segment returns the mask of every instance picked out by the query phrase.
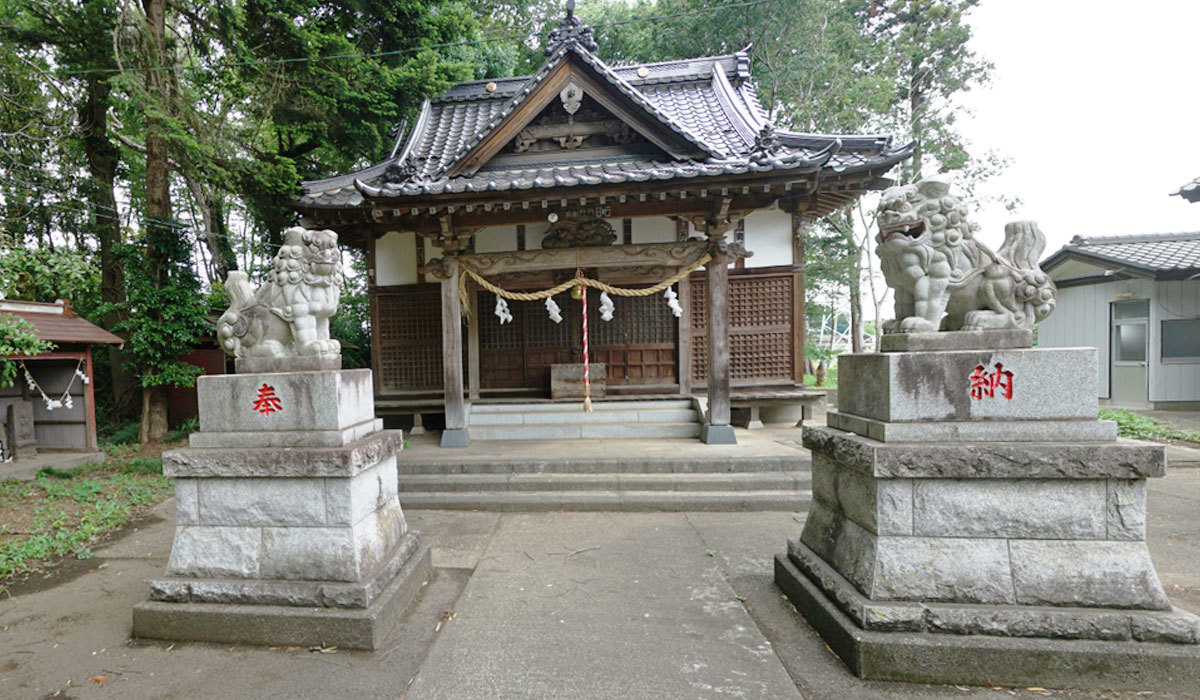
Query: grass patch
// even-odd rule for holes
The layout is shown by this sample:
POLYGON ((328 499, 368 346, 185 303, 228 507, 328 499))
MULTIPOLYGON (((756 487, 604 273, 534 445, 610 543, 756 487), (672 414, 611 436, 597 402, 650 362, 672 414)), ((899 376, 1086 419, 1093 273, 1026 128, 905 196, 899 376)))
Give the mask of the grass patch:
POLYGON ((1166 422, 1125 409, 1099 408, 1099 418, 1103 420, 1111 420, 1117 423, 1119 436, 1129 438, 1171 443, 1176 442, 1200 443, 1200 432, 1181 430, 1166 422))
POLYGON ((71 556, 84 560, 92 555, 89 546, 102 536, 125 525, 133 515, 171 496, 173 489, 172 481, 163 475, 161 459, 157 457, 140 457, 98 464, 84 465, 69 471, 51 468, 43 469, 32 482, 0 482, 0 590, 13 578, 53 567, 60 559, 71 556))
POLYGON ((804 374, 804 384, 806 387, 827 388, 837 388, 838 380, 838 368, 836 362, 833 362, 827 370, 824 384, 817 385, 815 375, 809 374, 804 374))

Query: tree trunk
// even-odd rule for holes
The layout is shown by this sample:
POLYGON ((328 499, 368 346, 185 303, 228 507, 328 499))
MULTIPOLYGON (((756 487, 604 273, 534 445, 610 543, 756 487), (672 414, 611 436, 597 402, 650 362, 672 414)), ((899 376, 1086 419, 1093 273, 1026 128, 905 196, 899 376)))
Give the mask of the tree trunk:
MULTIPOLYGON (((213 197, 211 189, 189 172, 182 172, 183 177, 200 213, 204 229, 200 236, 206 246, 212 262, 212 277, 209 282, 224 284, 229 272, 238 269, 238 264, 229 239, 220 201, 213 197)), ((180 163, 181 169, 188 167, 186 163, 180 163)))
MULTIPOLYGON (((114 248, 123 240, 114 191, 119 151, 109 138, 107 116, 110 104, 111 86, 106 77, 94 74, 88 77, 85 102, 80 107, 79 118, 91 181, 88 188, 88 198, 95 213, 93 228, 98 240, 101 273, 100 292, 102 303, 115 304, 125 301, 123 269, 117 264, 114 248)), ((114 404, 110 418, 118 420, 134 416, 136 376, 124 366, 124 352, 116 346, 107 347, 114 404)), ((123 316, 119 311, 106 312, 101 321, 103 327, 110 332, 123 316)))
POLYGON ((168 431, 168 392, 165 386, 142 387, 142 418, 139 433, 139 441, 143 444, 159 442, 164 439, 168 431))
MULTIPOLYGON (((151 277, 149 283, 161 287, 167 283, 163 246, 167 241, 166 237, 177 235, 168 224, 171 214, 170 191, 170 165, 162 118, 157 111, 169 105, 166 71, 147 70, 146 85, 150 102, 157 102, 157 110, 149 104, 146 115, 146 251, 151 277)), ((143 444, 161 441, 167 433, 167 392, 165 387, 144 387, 140 437, 143 444)), ((143 0, 150 36, 149 67, 167 65, 165 27, 166 0, 143 0)), ((146 309, 152 320, 161 321, 161 312, 157 309, 146 309)))
POLYGON ((827 374, 827 363, 825 360, 821 360, 817 365, 815 375, 815 384, 819 387, 825 385, 827 374))
POLYGON ((853 216, 852 210, 848 208, 844 211, 845 217, 843 235, 849 259, 848 284, 849 290, 851 346, 854 353, 862 353, 862 342, 863 330, 861 286, 863 256, 854 235, 853 216))

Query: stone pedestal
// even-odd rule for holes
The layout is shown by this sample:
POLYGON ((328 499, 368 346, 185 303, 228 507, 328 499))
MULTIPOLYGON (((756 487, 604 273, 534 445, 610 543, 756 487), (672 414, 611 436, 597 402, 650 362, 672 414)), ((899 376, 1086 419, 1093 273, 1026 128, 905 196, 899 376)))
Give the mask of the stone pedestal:
POLYGON ((374 416, 370 370, 205 376, 199 379, 200 431, 191 435, 189 447, 164 454, 164 472, 175 479, 177 528, 165 576, 150 582, 150 599, 134 608, 135 636, 221 642, 377 648, 430 574, 429 551, 407 527, 397 496, 396 452, 402 448, 402 432, 385 430, 374 416))
MULTIPOLYGON (((920 351, 840 356, 838 412, 829 414, 826 427, 804 427, 803 442, 813 453, 813 506, 801 534, 776 561, 776 582, 852 671, 863 678, 935 683, 1104 687, 1175 690, 1200 686, 1200 618, 1171 607, 1157 576, 1145 543, 1146 479, 1165 475, 1164 447, 1116 438, 1115 424, 1096 420, 1097 351, 1091 348, 990 350, 973 348, 971 334, 949 333, 943 343, 953 350, 930 350, 928 337, 884 346, 923 347, 920 351)), ((996 341, 978 333, 975 342, 996 341)))

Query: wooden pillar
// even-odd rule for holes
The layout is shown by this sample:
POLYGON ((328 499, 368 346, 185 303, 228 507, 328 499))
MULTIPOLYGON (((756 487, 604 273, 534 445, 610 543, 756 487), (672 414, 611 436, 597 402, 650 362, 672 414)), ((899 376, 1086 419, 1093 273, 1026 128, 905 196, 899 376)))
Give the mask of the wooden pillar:
POLYGON ((687 396, 691 394, 692 354, 691 313, 691 283, 690 275, 680 280, 677 286, 678 302, 684 310, 677 323, 678 329, 678 361, 677 366, 679 390, 680 394, 687 396))
POLYGON ((82 357, 85 361, 85 373, 88 378, 84 391, 86 404, 85 419, 86 445, 89 450, 98 450, 94 387, 94 377, 91 351, 87 350, 82 353, 82 357))
POLYGON ((809 220, 801 212, 793 212, 792 219, 794 283, 793 300, 793 378, 795 384, 802 385, 805 361, 805 265, 805 240, 809 227, 809 220))
POLYGON ((442 256, 446 278, 441 280, 442 333, 443 345, 443 370, 445 425, 441 441, 441 447, 466 447, 470 443, 466 420, 466 411, 463 392, 462 359, 462 317, 458 286, 459 265, 456 256, 447 252, 442 256))
POLYGON ((468 321, 468 395, 470 399, 475 400, 480 398, 481 377, 480 352, 480 312, 477 291, 474 284, 468 282, 468 303, 470 310, 468 321))
POLYGON ((708 419, 702 429, 702 440, 707 444, 737 444, 731 424, 730 385, 731 366, 729 337, 728 278, 728 256, 717 255, 705 266, 706 274, 708 338, 708 419))

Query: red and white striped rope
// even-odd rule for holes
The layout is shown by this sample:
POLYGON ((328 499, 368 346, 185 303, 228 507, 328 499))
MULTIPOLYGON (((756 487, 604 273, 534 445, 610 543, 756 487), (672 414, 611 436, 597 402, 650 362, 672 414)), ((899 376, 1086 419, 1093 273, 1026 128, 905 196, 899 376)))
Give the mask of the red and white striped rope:
POLYGON ((580 280, 580 286, 582 306, 582 339, 583 361, 584 407, 584 412, 591 412, 589 359, 588 338, 588 313, 587 288, 582 271, 578 270, 577 275, 580 280))

